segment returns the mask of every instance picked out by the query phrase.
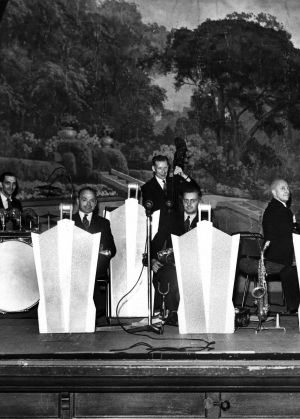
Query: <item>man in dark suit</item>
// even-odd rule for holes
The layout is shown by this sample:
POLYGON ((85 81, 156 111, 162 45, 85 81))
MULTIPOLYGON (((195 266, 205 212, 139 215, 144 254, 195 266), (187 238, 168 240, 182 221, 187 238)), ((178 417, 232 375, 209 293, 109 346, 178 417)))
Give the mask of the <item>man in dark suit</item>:
POLYGON ((2 187, 0 194, 1 199, 0 200, 0 208, 6 209, 10 209, 14 208, 20 211, 22 210, 22 206, 20 201, 16 197, 18 190, 18 184, 17 180, 16 175, 11 172, 5 172, 0 175, 0 180, 2 187))
POLYGON ((164 248, 168 249, 172 248, 171 234, 180 236, 197 226, 198 219, 198 205, 201 198, 201 194, 199 188, 194 185, 187 185, 183 193, 182 201, 183 205, 183 212, 172 213, 164 222, 160 224, 159 229, 151 244, 151 266, 154 273, 153 279, 153 283, 155 290, 155 294, 154 309, 160 309, 162 304, 162 293, 167 293, 165 298, 166 308, 169 314, 166 323, 177 325, 177 311, 180 299, 177 280, 175 264, 171 262, 163 263, 159 258, 159 252, 164 248))
POLYGON ((101 235, 99 253, 94 293, 94 300, 97 312, 95 317, 99 317, 103 312, 103 308, 105 305, 99 284, 97 279, 101 279, 108 280, 107 275, 107 270, 109 266, 110 259, 116 255, 116 248, 110 226, 110 222, 96 213, 97 203, 96 191, 89 187, 83 187, 79 192, 77 202, 78 202, 79 210, 73 217, 76 226, 83 229, 92 234, 101 232, 101 235))
POLYGON ((265 254, 266 259, 265 264, 267 273, 279 273, 285 297, 288 312, 292 314, 298 310, 300 298, 297 269, 294 262, 294 251, 292 235, 294 226, 293 214, 288 205, 290 194, 289 188, 287 182, 281 179, 276 179, 271 185, 271 190, 273 197, 269 203, 263 215, 263 221, 262 221, 264 237, 265 241, 270 241, 270 245, 265 254))
POLYGON ((3 215, 1 218, 3 218, 5 212, 9 215, 7 218, 7 222, 6 229, 15 229, 19 228, 19 224, 18 224, 20 213, 22 210, 22 206, 20 201, 16 197, 18 190, 18 184, 17 179, 15 174, 11 172, 5 172, 0 175, 0 181, 2 186, 2 190, 0 192, 0 210, 3 215))
POLYGON ((184 173, 181 167, 176 166, 172 177, 169 176, 169 162, 167 157, 162 155, 157 155, 153 157, 152 162, 153 178, 144 184, 141 188, 143 205, 145 205, 146 201, 153 201, 153 211, 161 210, 162 214, 167 213, 170 208, 167 204, 171 205, 173 210, 176 211, 179 209, 180 197, 184 188, 189 184, 196 186, 200 189, 196 182, 191 177, 184 173))

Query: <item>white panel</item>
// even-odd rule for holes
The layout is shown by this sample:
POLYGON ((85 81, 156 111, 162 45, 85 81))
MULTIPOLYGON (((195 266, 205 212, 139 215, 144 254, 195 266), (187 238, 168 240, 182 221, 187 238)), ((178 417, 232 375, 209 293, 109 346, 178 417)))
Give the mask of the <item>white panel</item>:
POLYGON ((32 233, 32 238, 37 275, 40 294, 40 300, 38 312, 39 329, 41 333, 54 333, 93 332, 95 328, 95 308, 93 300, 93 293, 97 264, 100 239, 100 233, 91 234, 74 226, 74 221, 65 219, 59 221, 56 226, 40 235, 32 233))
POLYGON ((139 205, 137 200, 133 198, 128 198, 123 205, 111 212, 109 216, 111 224, 111 228, 117 250, 116 256, 111 261, 111 313, 112 317, 116 317, 118 307, 118 316, 123 317, 146 317, 148 314, 148 298, 147 271, 145 267, 137 285, 135 285, 140 275, 142 268, 142 256, 145 251, 146 235, 146 218, 144 206, 139 205))
POLYGON ((158 230, 159 223, 160 217, 160 210, 156 210, 158 211, 153 212, 152 217, 151 235, 151 239, 153 239, 156 234, 158 230))
POLYGON ((195 228, 180 237, 172 235, 172 240, 176 264, 176 268, 180 300, 178 312, 179 333, 183 334, 188 333, 199 333, 199 329, 205 331, 206 327, 205 320, 206 322, 204 299, 203 284, 200 280, 200 272, 201 268, 200 257, 200 253, 197 240, 197 229, 195 228))
POLYGON ((179 333, 234 333, 234 310, 232 299, 239 240, 239 234, 232 237, 214 228, 211 222, 201 220, 196 228, 180 237, 172 236, 180 296, 180 301, 178 313, 179 333))
MULTIPOLYGON (((298 282, 299 284, 299 279, 300 261, 300 235, 298 234, 293 234, 293 241, 295 257, 296 264, 297 268, 298 278, 298 282)), ((299 331, 300 329, 300 311, 298 308, 298 317, 299 331)), ((300 283, 299 286, 300 288, 300 283)))

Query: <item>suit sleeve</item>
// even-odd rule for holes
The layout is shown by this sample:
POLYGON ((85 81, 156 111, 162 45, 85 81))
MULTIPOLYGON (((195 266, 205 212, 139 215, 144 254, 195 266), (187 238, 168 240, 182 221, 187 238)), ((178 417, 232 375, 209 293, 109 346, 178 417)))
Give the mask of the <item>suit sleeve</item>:
POLYGON ((111 257, 114 257, 116 253, 116 249, 114 239, 111 230, 110 223, 109 221, 105 219, 104 221, 102 233, 101 231, 101 244, 104 250, 110 250, 111 254, 111 257))
POLYGON ((266 210, 264 213, 262 222, 264 238, 267 242, 267 240, 273 241, 276 237, 277 236, 276 229, 276 218, 270 211, 266 210))
POLYGON ((151 195, 149 185, 145 184, 141 186, 142 198, 142 205, 144 206, 146 201, 149 200, 151 200, 151 195))
POLYGON ((171 232, 170 231, 170 225, 168 221, 159 226, 159 229, 157 233, 153 239, 151 243, 151 259, 155 258, 156 260, 157 258, 157 252, 163 249, 164 245, 166 241, 170 236, 171 232))

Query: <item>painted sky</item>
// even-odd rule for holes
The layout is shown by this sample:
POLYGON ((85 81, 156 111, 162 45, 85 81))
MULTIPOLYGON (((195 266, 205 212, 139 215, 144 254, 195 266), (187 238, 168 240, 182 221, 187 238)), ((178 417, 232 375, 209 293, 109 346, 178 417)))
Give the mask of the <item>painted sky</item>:
MULTIPOLYGON (((262 12, 276 16, 277 20, 284 25, 286 29, 292 36, 292 42, 296 48, 300 48, 300 0, 129 0, 137 5, 139 10, 145 23, 157 22, 158 24, 163 25, 168 29, 174 28, 185 27, 192 29, 196 27, 208 18, 212 19, 222 19, 228 14, 234 12, 251 12, 256 14, 262 12)), ((188 106, 191 92, 188 88, 182 88, 179 92, 175 92, 173 85, 173 80, 168 77, 160 77, 155 81, 167 90, 168 99, 165 104, 168 109, 181 110, 184 106, 188 106)))

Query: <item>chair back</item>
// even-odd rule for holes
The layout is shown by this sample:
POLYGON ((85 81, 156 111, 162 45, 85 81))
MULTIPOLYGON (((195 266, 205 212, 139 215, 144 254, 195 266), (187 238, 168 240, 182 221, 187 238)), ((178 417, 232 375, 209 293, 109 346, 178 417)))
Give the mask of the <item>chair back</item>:
POLYGON ((254 258, 260 258, 261 252, 263 245, 264 238, 263 238, 262 234, 258 233, 246 232, 241 232, 240 235, 239 257, 239 258, 243 257, 254 258))

